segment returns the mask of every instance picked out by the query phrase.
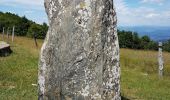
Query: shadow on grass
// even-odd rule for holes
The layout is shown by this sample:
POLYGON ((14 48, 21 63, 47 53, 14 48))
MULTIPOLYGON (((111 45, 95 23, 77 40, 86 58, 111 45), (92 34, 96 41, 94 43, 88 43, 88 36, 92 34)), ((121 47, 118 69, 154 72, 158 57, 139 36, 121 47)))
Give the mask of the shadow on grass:
POLYGON ((125 97, 121 96, 121 100, 131 100, 125 97))

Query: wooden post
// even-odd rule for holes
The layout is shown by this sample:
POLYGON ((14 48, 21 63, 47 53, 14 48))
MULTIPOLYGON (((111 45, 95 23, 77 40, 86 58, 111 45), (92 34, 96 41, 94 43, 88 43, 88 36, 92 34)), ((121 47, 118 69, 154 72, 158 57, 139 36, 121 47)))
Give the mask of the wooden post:
POLYGON ((37 37, 36 33, 35 32, 34 34, 33 37, 34 35, 34 40, 36 47, 37 48, 38 48, 37 37))
POLYGON ((9 26, 7 29, 7 40, 9 37, 9 26))
POLYGON ((159 50, 158 59, 159 67, 158 72, 160 77, 164 76, 163 75, 163 67, 164 69, 163 62, 164 64, 163 60, 162 49, 162 42, 159 42, 159 50))
POLYGON ((3 41, 4 39, 4 34, 5 28, 3 27, 2 39, 3 41))
POLYGON ((15 31, 15 26, 13 26, 12 37, 12 43, 14 41, 14 37, 15 31))

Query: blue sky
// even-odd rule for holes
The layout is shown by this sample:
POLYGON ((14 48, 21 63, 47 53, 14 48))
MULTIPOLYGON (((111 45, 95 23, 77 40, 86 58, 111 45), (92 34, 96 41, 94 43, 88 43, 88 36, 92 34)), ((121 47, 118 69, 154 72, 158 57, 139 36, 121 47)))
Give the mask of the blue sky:
MULTIPOLYGON (((118 18, 118 25, 121 26, 170 26, 170 0, 114 0, 118 18)), ((27 18, 39 23, 48 22, 47 17, 43 4, 44 0, 0 0, 0 11, 6 12, 10 12, 23 16, 25 15, 27 18)))
POLYGON ((119 25, 124 26, 170 26, 170 0, 114 0, 115 2, 118 17, 118 21, 119 25))
POLYGON ((7 12, 9 12, 17 14, 20 16, 24 16, 24 14, 27 18, 32 20, 38 23, 48 22, 46 13, 45 12, 44 4, 44 0, 0 0, 0 11, 7 12))

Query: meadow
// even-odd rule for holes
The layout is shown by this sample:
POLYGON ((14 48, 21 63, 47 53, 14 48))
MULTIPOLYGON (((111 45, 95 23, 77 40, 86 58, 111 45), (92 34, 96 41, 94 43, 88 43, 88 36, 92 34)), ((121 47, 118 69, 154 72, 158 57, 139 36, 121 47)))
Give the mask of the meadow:
MULTIPOLYGON (((122 49, 120 50, 121 72, 121 94, 123 98, 123 99, 138 100, 170 100, 170 53, 166 52, 163 53, 165 62, 164 75, 162 78, 158 77, 158 65, 157 60, 158 52, 156 51, 130 50, 132 49, 122 49)), ((5 38, 6 42, 10 43, 13 52, 10 56, 6 57, 0 57, 0 100, 37 100, 37 89, 36 82, 37 84, 38 67, 39 53, 43 40, 38 40, 38 48, 36 48, 34 41, 32 38, 20 37, 15 37, 14 43, 11 42, 11 37, 10 40, 9 40, 5 38)), ((2 40, 1 37, 2 37, 0 34, 0 40, 2 40)))

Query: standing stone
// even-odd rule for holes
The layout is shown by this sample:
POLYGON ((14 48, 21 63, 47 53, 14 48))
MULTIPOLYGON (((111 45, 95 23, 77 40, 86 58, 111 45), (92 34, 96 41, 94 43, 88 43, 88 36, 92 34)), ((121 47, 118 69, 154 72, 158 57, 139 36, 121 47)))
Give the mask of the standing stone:
POLYGON ((159 70, 159 76, 162 77, 163 75, 163 71, 164 65, 163 67, 164 62, 163 61, 162 48, 162 42, 159 42, 159 52, 158 56, 159 70))
POLYGON ((14 41, 14 37, 15 31, 15 26, 13 26, 12 37, 12 43, 14 41))
POLYGON ((113 0, 45 0, 45 6, 49 21, 49 29, 46 38, 42 47, 41 52, 39 66, 39 75, 38 79, 39 89, 39 100, 120 100, 120 78, 119 55, 119 49, 117 31, 117 21, 116 14, 115 10, 113 6, 113 0))

